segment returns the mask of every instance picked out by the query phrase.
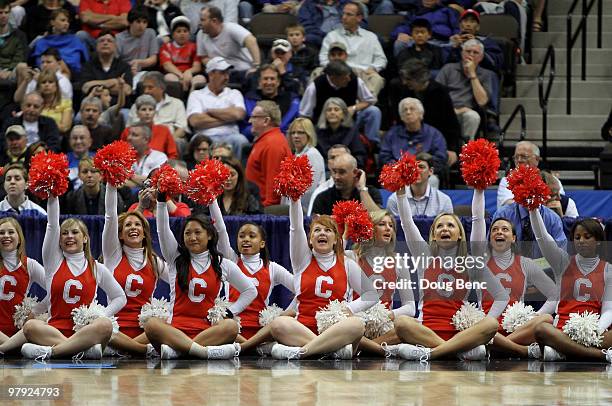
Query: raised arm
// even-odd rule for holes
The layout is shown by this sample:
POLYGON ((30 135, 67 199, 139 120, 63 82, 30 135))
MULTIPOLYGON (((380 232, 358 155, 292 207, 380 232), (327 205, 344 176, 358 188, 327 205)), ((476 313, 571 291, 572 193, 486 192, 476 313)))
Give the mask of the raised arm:
MULTIPOLYGON (((178 244, 171 230, 169 222, 169 216, 166 203, 158 200, 156 209, 157 221, 157 229, 160 247, 163 256, 167 263, 173 263, 178 255, 178 244)), ((158 194, 158 198, 160 198, 160 194, 158 194)))
POLYGON ((43 264, 47 275, 53 274, 59 267, 64 257, 59 244, 60 238, 60 226, 59 222, 60 212, 60 207, 58 198, 54 196, 50 196, 47 202, 47 213, 48 217, 47 222, 47 226, 43 242, 42 251, 43 264))
POLYGON ((472 204, 472 226, 470 238, 471 246, 471 252, 473 256, 483 256, 486 250, 487 245, 486 238, 485 206, 484 190, 474 189, 472 204))
POLYGON ((426 256, 430 256, 431 252, 429 246, 422 236, 418 228, 414 222, 410 206, 407 200, 406 194, 398 191, 397 200, 401 225, 403 230, 408 247, 412 256, 417 256, 421 255, 426 256))
POLYGON ((293 269, 294 274, 303 271, 309 264, 312 258, 312 254, 308 242, 306 233, 304 227, 301 201, 299 199, 296 201, 290 201, 290 229, 289 233, 290 253, 291 264, 293 269))
POLYGON ((539 209, 529 211, 531 225, 539 247, 546 260, 547 260, 554 272, 556 277, 560 275, 567 267, 569 263, 569 256, 567 252, 558 246, 553 237, 548 233, 539 209))
POLYGON ((246 276, 235 263, 228 260, 223 260, 221 264, 223 271, 229 284, 240 292, 239 298, 229 306, 229 310, 235 315, 236 315, 243 311, 257 296, 257 290, 251 279, 246 276))
POLYGON ((105 293, 107 297, 106 315, 111 317, 124 307, 127 302, 127 299, 124 291, 107 267, 102 264, 96 262, 96 277, 100 286, 105 293))
POLYGON ((209 212, 214 224, 214 226, 217 231, 218 235, 218 239, 217 248, 222 255, 230 260, 235 263, 237 263, 239 258, 237 254, 231 246, 230 240, 227 231, 220 208, 216 199, 209 206, 209 212))
POLYGON ((118 265, 121 260, 122 254, 122 248, 119 240, 118 233, 117 195, 117 189, 108 183, 107 182, 105 196, 105 220, 102 235, 102 252, 105 265, 112 270, 118 265))
POLYGON ((374 287, 372 282, 363 272, 357 263, 350 259, 345 257, 345 265, 348 275, 349 286, 359 294, 359 298, 348 303, 349 308, 353 314, 366 310, 378 302, 379 298, 379 293, 374 287))

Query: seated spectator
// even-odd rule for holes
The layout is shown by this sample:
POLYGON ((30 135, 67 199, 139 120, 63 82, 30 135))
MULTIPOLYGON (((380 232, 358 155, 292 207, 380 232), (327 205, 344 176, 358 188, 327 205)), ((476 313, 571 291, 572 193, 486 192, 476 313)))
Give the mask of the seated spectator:
MULTIPOLYGON (((512 16, 516 20, 519 25, 519 30, 520 50, 525 50, 525 44, 527 36, 528 9, 532 6, 533 2, 529 2, 522 0, 507 0, 505 1, 493 0, 491 1, 480 1, 473 5, 474 10, 482 14, 504 14, 512 16)), ((540 9, 540 16, 543 10, 542 6, 537 6, 535 18, 537 18, 537 13, 540 9)))
POLYGON ((231 23, 238 23, 238 6, 239 0, 180 0, 180 8, 183 14, 188 17, 191 23, 191 33, 194 37, 201 27, 201 23, 202 11, 206 8, 214 7, 218 9, 223 19, 223 21, 231 23))
POLYGON ((194 130, 194 134, 203 134, 208 136, 215 142, 227 142, 231 144, 236 157, 240 160, 242 155, 242 148, 249 142, 239 131, 238 122, 244 118, 246 113, 243 96, 240 91, 226 87, 230 77, 229 70, 233 67, 226 60, 220 57, 216 57, 209 60, 206 68, 209 78, 208 85, 204 88, 191 93, 187 103, 187 112, 188 122, 194 130))
POLYGON ((293 0, 256 0, 261 6, 261 12, 266 13, 279 13, 296 14, 299 8, 299 1, 293 0))
POLYGON ((375 145, 380 144, 379 134, 381 119, 381 111, 375 106, 376 98, 368 89, 363 80, 354 76, 349 66, 340 61, 329 62, 324 70, 324 74, 309 84, 304 93, 300 106, 300 115, 315 120, 319 120, 325 101, 331 97, 339 97, 347 104, 350 117, 356 117, 355 126, 360 129, 364 127, 364 132, 369 141, 375 145))
POLYGON ((307 208, 310 201, 311 196, 314 191, 321 183, 325 181, 325 165, 323 157, 317 149, 317 135, 314 126, 310 120, 306 118, 298 118, 293 121, 289 127, 287 134, 288 143, 292 153, 296 156, 306 155, 312 168, 313 174, 313 181, 311 186, 304 194, 301 198, 303 208, 307 208))
POLYGON ((20 125, 12 125, 6 129, 4 136, 7 144, 4 147, 2 155, 0 157, 0 166, 4 166, 8 164, 15 163, 24 164, 26 154, 28 145, 27 144, 27 135, 25 129, 20 125))
POLYGON ((133 78, 133 82, 127 82, 135 88, 145 71, 156 67, 158 61, 159 45, 155 31, 148 27, 148 12, 144 6, 138 6, 133 8, 128 12, 127 19, 129 24, 128 28, 116 35, 117 52, 122 61, 126 63, 130 66, 133 78))
MULTIPOLYGON (((198 74, 202 71, 201 61, 197 58, 195 42, 190 41, 189 20, 183 16, 179 16, 172 20, 171 25, 171 29, 172 41, 163 44, 160 50, 160 65, 165 73, 164 80, 169 83, 172 82, 180 84, 183 91, 188 92, 194 81, 194 76, 198 74)), ((205 83, 204 77, 200 75, 200 83, 205 83)))
POLYGON ((112 134, 121 134, 125 127, 125 110, 123 110, 126 100, 123 83, 123 79, 121 77, 118 79, 121 84, 118 88, 119 92, 117 96, 117 100, 116 104, 112 105, 112 96, 109 88, 102 85, 92 88, 89 95, 91 97, 96 97, 100 99, 102 103, 102 112, 99 118, 99 123, 112 129, 112 134))
POLYGON ((460 33, 451 36, 449 43, 452 48, 451 52, 449 56, 448 62, 458 62, 462 60, 461 53, 461 48, 464 43, 471 39, 477 39, 484 45, 484 56, 480 65, 484 68, 497 72, 501 71, 504 65, 504 55, 502 50, 496 41, 488 37, 479 35, 480 21, 480 14, 476 11, 472 9, 467 9, 461 14, 460 21, 460 33))
POLYGON ((241 82, 246 76, 246 74, 255 71, 261 64, 261 57, 259 48, 256 38, 247 30, 238 24, 229 22, 224 22, 223 16, 220 9, 216 7, 207 7, 202 10, 200 23, 201 29, 196 38, 197 46, 197 54, 201 59, 203 66, 207 66, 208 61, 216 57, 221 57, 234 67, 232 75, 232 82, 241 82))
MULTIPOLYGON (((434 217, 442 213, 453 213, 453 206, 450 197, 436 188, 432 187, 430 183, 430 178, 434 173, 434 161, 433 156, 425 152, 421 152, 416 155, 417 164, 420 175, 418 181, 406 188, 406 195, 414 216, 419 216, 434 217)), ((397 193, 393 193, 388 199, 386 208, 395 216, 399 216, 398 200, 397 193)))
POLYGON ((304 27, 306 34, 306 42, 311 45, 316 47, 320 46, 326 34, 338 27, 341 23, 343 1, 337 0, 304 0, 300 6, 298 14, 299 23, 304 27))
MULTIPOLYGON (((107 2, 95 0, 81 0, 79 4, 79 16, 82 23, 82 31, 77 32, 77 36, 91 48, 94 48, 94 43, 101 35, 101 33, 107 30, 112 30, 113 37, 114 36, 128 27, 127 15, 131 8, 131 4, 129 0, 116 0, 107 2)), ((131 83, 131 81, 126 79, 127 83, 131 83)))
POLYGON ((231 145, 227 143, 215 143, 212 147, 212 151, 211 156, 213 159, 230 158, 234 158, 231 145))
POLYGON ((335 145, 340 144, 347 146, 351 154, 357 161, 358 167, 363 168, 365 164, 367 156, 366 150, 360 138, 358 130, 353 124, 353 120, 344 101, 337 97, 331 97, 324 102, 322 113, 319 118, 317 125, 317 142, 316 147, 322 156, 328 156, 328 152, 331 147, 335 145))
POLYGON ((308 73, 300 67, 294 66, 291 61, 293 53, 290 43, 284 39, 277 39, 273 41, 270 51, 270 64, 276 67, 281 77, 282 86, 285 90, 293 92, 297 94, 302 94, 308 81, 308 73))
POLYGON ((547 185, 548 185, 551 192, 551 196, 549 200, 545 205, 561 217, 571 217, 573 218, 580 217, 574 200, 560 193, 561 184, 559 180, 548 171, 541 171, 542 177, 547 185))
POLYGON ((396 56, 397 67, 401 67, 408 59, 415 59, 422 60, 435 76, 444 63, 443 53, 441 48, 428 42, 431 38, 432 34, 431 27, 431 23, 426 18, 416 18, 411 25, 411 34, 412 42, 406 47, 401 50, 396 56))
POLYGON ((24 166, 28 172, 29 171, 32 158, 36 155, 41 152, 48 152, 49 150, 47 144, 43 141, 38 141, 33 143, 27 147, 25 155, 24 166))
POLYGON ((36 91, 42 96, 43 102, 43 108, 41 114, 54 120, 60 133, 65 134, 69 131, 72 126, 73 116, 72 103, 72 99, 63 97, 59 87, 59 83, 57 79, 56 73, 51 70, 43 70, 38 77, 36 91))
POLYGON ((0 213, 12 213, 20 215, 39 215, 46 216, 46 212, 42 207, 28 199, 26 192, 28 181, 28 172, 23 166, 17 163, 13 163, 5 167, 3 173, 3 183, 6 196, 0 203, 0 213))
POLYGON ((457 161, 458 155, 463 144, 461 130, 449 93, 446 87, 435 81, 430 79, 430 71, 422 60, 410 59, 402 66, 399 73, 400 79, 394 79, 390 81, 388 101, 388 113, 391 117, 391 123, 397 123, 401 121, 398 109, 399 102, 407 97, 416 98, 420 100, 424 107, 425 112, 423 122, 439 130, 445 138, 447 146, 448 160, 448 165, 452 166, 457 161))
POLYGON ((125 184, 130 187, 138 187, 142 186, 153 170, 157 169, 165 163, 168 159, 164 153, 150 148, 149 144, 152 136, 151 128, 145 124, 137 123, 129 128, 127 140, 134 148, 137 154, 137 161, 134 165, 134 175, 125 184))
POLYGON ((379 209, 382 202, 382 198, 378 189, 369 189, 366 185, 366 175, 364 171, 357 168, 357 163, 354 157, 349 154, 342 154, 328 164, 334 184, 334 186, 320 193, 315 199, 312 209, 312 214, 324 214, 331 215, 333 206, 338 201, 352 200, 353 199, 362 202, 368 211, 373 211, 379 209))
MULTIPOLYGON (((281 74, 275 65, 269 64, 262 66, 259 71, 258 79, 258 89, 251 91, 246 94, 244 99, 246 110, 247 121, 258 101, 265 100, 269 100, 274 102, 280 107, 282 119, 280 127, 281 131, 285 132, 293 120, 298 116, 299 112, 300 99, 297 94, 287 91, 280 91, 281 85, 281 74)), ((252 141, 252 136, 250 123, 240 132, 252 141)))
POLYGON ((13 125, 19 125, 23 126, 26 132, 28 146, 38 141, 44 141, 49 149, 59 153, 61 145, 61 139, 57 125, 53 119, 42 115, 43 107, 43 98, 38 92, 33 92, 26 94, 21 105, 21 115, 4 120, 3 126, 0 134, 4 134, 7 128, 13 125))
MULTIPOLYGON (((167 126, 154 124, 154 118, 156 102, 152 96, 144 94, 138 97, 135 103, 140 124, 148 125, 151 130, 152 136, 148 146, 155 150, 162 152, 170 159, 178 159, 178 151, 174 139, 167 126)), ((130 126, 123 131, 121 135, 121 140, 126 140, 128 137, 130 126)))
POLYGON ((493 91, 495 74, 491 71, 478 66, 484 57, 484 47, 480 41, 473 39, 465 42, 462 47, 462 62, 446 64, 441 70, 436 78, 437 81, 448 88, 457 116, 462 127, 463 138, 467 140, 474 139, 478 131, 481 119, 479 113, 475 110, 485 108, 494 97, 493 91))
POLYGON ((183 14, 179 7, 168 0, 149 0, 151 1, 145 4, 148 14, 149 27, 157 33, 157 37, 160 43, 167 43, 171 41, 171 23, 173 19, 183 14))
POLYGON ((82 100, 80 109, 81 121, 88 129, 92 138, 92 144, 91 149, 95 151, 112 142, 119 139, 119 133, 115 133, 111 127, 102 123, 101 116, 103 109, 103 104, 100 98, 91 96, 82 100))
POLYGON ((71 72, 76 75, 80 73, 82 64, 89 60, 89 52, 85 44, 74 34, 69 32, 70 21, 72 21, 69 12, 63 9, 58 9, 51 12, 50 23, 50 33, 44 36, 35 41, 30 57, 35 59, 37 66, 42 66, 44 62, 43 58, 47 50, 52 48, 58 50, 62 60, 69 68, 71 72))
POLYGON ((117 47, 115 38, 110 31, 105 31, 101 33, 96 42, 96 56, 86 63, 83 66, 80 78, 80 87, 83 94, 88 94, 93 87, 102 85, 109 88, 113 99, 113 103, 116 103, 120 85, 127 96, 133 91, 131 85, 133 81, 130 66, 116 56, 117 47), (120 84, 119 78, 123 78, 124 84, 120 84))
POLYGON ((0 109, 12 100, 12 91, 8 90, 17 82, 16 71, 17 65, 26 63, 28 49, 27 44, 27 40, 24 33, 17 29, 13 29, 9 23, 9 18, 11 7, 9 0, 0 0, 0 36, 2 40, 0 44, 0 109))
POLYGON ((66 32, 76 33, 81 28, 77 16, 77 10, 73 4, 66 0, 42 0, 27 11, 27 23, 24 27, 28 40, 31 43, 47 34, 52 33, 53 25, 53 13, 58 10, 63 10, 65 13, 66 32))
MULTIPOLYGON (((166 84, 162 73, 154 71, 146 73, 141 83, 144 94, 152 95, 156 102, 155 114, 153 122, 158 125, 166 125, 172 133, 178 147, 181 148, 186 144, 185 135, 185 130, 187 127, 187 117, 184 103, 179 99, 169 96, 166 92, 166 84)), ((136 107, 134 104, 130 110, 127 124, 128 126, 138 121, 136 107)))
MULTIPOLYGON (((138 196, 138 202, 133 204, 129 207, 128 212, 137 211, 141 212, 146 218, 153 218, 157 217, 156 209, 157 207, 157 187, 147 187, 139 191, 138 196)), ((170 217, 187 217, 191 215, 191 209, 184 203, 175 201, 171 198, 168 197, 166 202, 167 204, 167 209, 170 217)))
POLYGON ((188 170, 193 170, 196 165, 207 159, 210 159, 212 150, 212 140, 205 135, 195 135, 190 141, 185 158, 186 165, 188 170))
POLYGON ((80 176, 80 172, 79 163, 84 159, 93 157, 94 153, 91 151, 92 141, 91 135, 87 127, 83 125, 76 125, 71 130, 68 141, 69 141, 70 150, 67 154, 69 169, 69 179, 74 190, 79 189, 82 184, 82 180, 80 176))
POLYGON ((245 172, 240 162, 232 158, 222 158, 221 160, 230 171, 230 177, 224 186, 224 190, 223 194, 219 196, 217 200, 220 208, 223 215, 250 215, 263 213, 263 207, 257 195, 250 193, 245 175, 245 172))
POLYGON ((257 185, 260 191, 263 206, 275 205, 280 203, 280 197, 274 191, 274 178, 279 172, 281 162, 288 156, 292 155, 286 139, 279 127, 281 120, 281 114, 278 105, 270 101, 260 101, 253 110, 250 120, 254 137, 254 143, 246 165, 246 178, 257 185))
POLYGON ((403 124, 394 126, 385 134, 381 148, 379 159, 380 165, 399 160, 403 153, 408 152, 414 155, 420 152, 427 152, 433 156, 434 165, 436 173, 441 174, 447 170, 447 162, 448 160, 446 142, 442 134, 435 128, 423 123, 424 110, 422 104, 418 99, 410 98, 405 98, 400 103, 398 107, 403 124))
MULTIPOLYGON (((334 179, 330 176, 323 182, 312 192, 308 206, 305 214, 311 217, 312 213, 312 208, 317 196, 324 191, 334 186, 334 179)), ((326 168, 326 173, 329 174, 329 167, 331 162, 341 155, 346 154, 350 155, 350 150, 344 145, 340 144, 336 144, 329 148, 327 155, 326 168)))
MULTIPOLYGON (((78 163, 78 176, 82 186, 78 189, 68 192, 63 200, 62 210, 62 214, 87 215, 105 215, 105 188, 102 183, 102 177, 100 171, 94 166, 92 158, 88 157, 84 157, 78 163)), ((117 195, 117 213, 123 212, 125 208, 121 195, 117 195)))
POLYGON ((63 71, 63 63, 58 50, 54 48, 48 48, 39 58, 38 68, 32 69, 28 66, 24 65, 19 68, 19 80, 17 88, 14 98, 15 102, 20 103, 26 93, 32 92, 36 90, 41 69, 42 70, 49 70, 56 74, 62 98, 72 100, 73 94, 73 87, 69 77, 63 71))
POLYGON ((292 48, 292 56, 290 62, 295 66, 300 68, 305 72, 310 72, 318 66, 318 50, 311 45, 305 43, 305 31, 303 26, 299 24, 293 24, 286 27, 285 32, 288 40, 292 48))
POLYGON ((341 43, 345 45, 348 56, 346 63, 352 68, 358 71, 358 76, 362 78, 374 95, 377 97, 385 82, 379 72, 385 69, 387 64, 387 59, 376 34, 359 27, 364 17, 364 7, 361 3, 354 1, 349 1, 344 4, 341 22, 342 25, 329 32, 323 40, 319 55, 320 64, 325 67, 328 62, 328 50, 333 43, 341 43))

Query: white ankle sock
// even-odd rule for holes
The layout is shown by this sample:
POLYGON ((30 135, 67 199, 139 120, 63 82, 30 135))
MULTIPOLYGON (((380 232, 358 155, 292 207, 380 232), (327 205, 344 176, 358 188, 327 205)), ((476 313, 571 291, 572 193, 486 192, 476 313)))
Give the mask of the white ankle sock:
POLYGON ((189 355, 195 356, 195 357, 203 359, 207 359, 208 357, 208 353, 207 348, 194 342, 193 342, 189 350, 189 355))

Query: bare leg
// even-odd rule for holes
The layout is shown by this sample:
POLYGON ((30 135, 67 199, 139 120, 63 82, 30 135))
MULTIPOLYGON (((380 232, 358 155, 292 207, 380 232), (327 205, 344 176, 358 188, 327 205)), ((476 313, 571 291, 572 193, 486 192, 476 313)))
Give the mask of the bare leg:
POLYGON ((374 341, 366 337, 362 337, 360 341, 359 346, 360 350, 370 355, 374 355, 384 357, 386 354, 382 346, 374 341))
MULTIPOLYGON (((590 347, 586 347, 573 341, 564 333, 552 325, 547 323, 539 323, 535 329, 535 335, 537 342, 541 345, 550 346, 568 358, 580 360, 589 359, 606 360, 606 357, 601 348, 590 347)), ((604 337, 603 349, 612 346, 612 335, 609 331, 604 337)))
POLYGON ((221 321, 217 324, 208 328, 197 335, 193 341, 203 346, 218 345, 233 343, 237 336, 238 332, 238 325, 234 320, 226 319, 221 321))
POLYGON ((444 343, 445 341, 437 335, 434 331, 423 325, 417 320, 411 317, 405 316, 401 316, 395 320, 394 325, 395 332, 400 340, 405 343, 422 345, 428 348, 434 348, 444 343))
POLYGON ((23 333, 28 342, 40 345, 49 346, 56 346, 68 340, 59 330, 40 320, 32 319, 26 322, 22 330, 23 333))
POLYGON ((260 329, 257 333, 247 340, 241 343, 240 342, 241 348, 241 353, 245 353, 254 349, 261 344, 267 342, 275 340, 272 335, 272 331, 271 324, 268 324, 260 329))
POLYGON ((159 351, 162 344, 165 344, 180 352, 188 354, 194 342, 202 346, 224 344, 232 341, 236 336, 238 327, 236 322, 232 320, 224 320, 219 324, 203 331, 193 340, 184 333, 163 321, 156 318, 151 318, 145 325, 145 332, 148 339, 155 347, 159 351), (203 334, 212 329, 216 329, 211 333, 203 334))
POLYGON ((385 343, 389 345, 392 345, 401 343, 401 339, 398 336, 394 328, 388 332, 381 336, 374 338, 372 341, 379 344, 385 343))
POLYGON ((494 342, 490 347, 493 352, 506 354, 512 356, 517 356, 521 358, 528 358, 528 346, 515 343, 507 337, 499 333, 497 333, 494 338, 494 342))
POLYGON ((460 332, 447 341, 432 350, 430 357, 432 359, 437 359, 467 351, 481 345, 488 343, 495 335, 499 326, 497 320, 491 317, 485 317, 485 318, 473 326, 465 330, 460 332))
POLYGON ((518 344, 524 345, 528 345, 537 341, 534 334, 535 326, 543 322, 550 324, 554 323, 552 315, 545 314, 536 317, 531 320, 507 336, 508 339, 518 344))
MULTIPOLYGON (((118 350, 136 354, 146 354, 147 348, 147 343, 140 343, 134 339, 128 336, 123 333, 119 332, 112 339, 109 343, 112 347, 118 350)), ((144 335, 142 333, 139 337, 144 335)))
POLYGON ((279 316, 269 324, 272 337, 280 343, 289 346, 302 347, 317 337, 316 334, 292 317, 283 316, 279 316))
POLYGON ((5 334, 0 331, 0 345, 2 344, 10 338, 5 334))
POLYGON ((21 346, 27 342, 25 335, 23 334, 23 330, 19 330, 19 331, 9 338, 3 342, 0 346, 0 354, 3 353, 5 354, 14 351, 18 351, 21 347, 21 346))

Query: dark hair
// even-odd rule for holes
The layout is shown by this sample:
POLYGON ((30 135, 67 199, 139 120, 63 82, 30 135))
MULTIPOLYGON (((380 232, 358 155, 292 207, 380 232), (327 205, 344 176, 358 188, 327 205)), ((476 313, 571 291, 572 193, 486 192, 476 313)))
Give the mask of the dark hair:
POLYGON ((334 144, 327 150, 332 149, 342 149, 346 151, 347 153, 351 153, 350 149, 345 145, 343 144, 334 144))
POLYGON ((260 67, 258 72, 260 76, 262 72, 266 70, 271 70, 275 72, 276 73, 279 80, 279 82, 281 78, 281 74, 280 72, 276 66, 270 63, 271 64, 265 64, 260 67))
POLYGON ((3 168, 2 172, 2 176, 3 182, 6 175, 10 170, 19 170, 22 174, 22 176, 26 182, 27 184, 28 180, 28 172, 26 168, 20 163, 16 162, 8 164, 3 168))
POLYGON ((230 214, 239 213, 243 213, 246 211, 248 204, 248 195, 244 170, 240 161, 234 158, 228 158, 222 157, 221 162, 233 168, 238 174, 237 184, 233 192, 232 201, 230 208, 230 214))
POLYGON ((401 67, 399 72, 402 80, 412 80, 420 83, 424 83, 428 81, 430 77, 430 71, 426 63, 419 59, 411 58, 406 61, 401 67))
POLYGON ((10 8, 11 6, 11 2, 8 0, 0 0, 0 9, 10 8))
POLYGON ((101 38, 107 35, 109 35, 115 38, 115 35, 113 31, 107 28, 103 28, 105 29, 102 29, 96 40, 96 42, 101 38))
POLYGON ((47 152, 49 149, 46 143, 47 142, 41 141, 37 141, 39 142, 34 142, 34 143, 27 147, 24 159, 24 167, 29 171, 30 166, 31 164, 31 160, 34 155, 34 151, 40 147, 43 147, 47 152))
POLYGON ((186 21, 182 20, 178 20, 172 27, 172 28, 171 32, 174 33, 177 28, 181 27, 186 28, 190 31, 191 29, 190 24, 186 21))
POLYGON ((324 69, 324 73, 329 76, 339 77, 338 76, 350 75, 352 71, 350 67, 343 61, 330 61, 324 69))
POLYGON ((149 71, 144 74, 142 81, 146 80, 150 80, 154 82, 155 82, 156 86, 159 87, 165 92, 167 87, 167 84, 162 73, 158 71, 149 71))
MULTIPOLYGON (((266 232, 263 227, 259 224, 249 221, 248 221, 240 225, 239 231, 240 233, 240 229, 245 226, 248 225, 254 226, 258 231, 261 237, 262 241, 266 242, 267 238, 266 232)), ((261 248, 259 253, 264 265, 264 266, 268 267, 270 260, 270 256, 269 251, 266 243, 262 249, 261 248)))
POLYGON ((57 61, 61 61, 62 60, 61 55, 58 49, 51 47, 47 49, 41 54, 41 58, 43 56, 53 56, 57 61))
POLYGON ((190 141, 187 152, 185 156, 185 161, 190 161, 194 160, 193 155, 197 147, 203 142, 208 143, 210 149, 209 156, 211 155, 212 151, 213 142, 211 138, 203 134, 200 134, 193 137, 190 141))
POLYGON ((434 159, 432 155, 426 152, 419 152, 414 158, 418 161, 423 161, 427 163, 429 167, 429 168, 433 169, 434 167, 434 159))
POLYGON ((592 235, 598 241, 605 241, 605 236, 603 228, 601 224, 598 220, 590 218, 586 218, 575 222, 571 229, 570 234, 570 240, 573 241, 574 239, 574 234, 578 226, 581 226, 586 229, 588 233, 592 235))
POLYGON ((221 11, 218 7, 212 6, 211 7, 207 7, 204 9, 208 10, 209 18, 218 20, 221 24, 224 20, 223 19, 223 15, 221 11))
POLYGON ((181 228, 180 241, 178 248, 178 256, 175 261, 175 265, 177 270, 177 277, 179 286, 184 292, 188 291, 188 283, 189 269, 191 261, 191 255, 184 243, 184 235, 185 229, 190 222, 194 221, 200 224, 206 231, 210 239, 207 246, 212 268, 219 279, 222 279, 222 273, 221 264, 223 257, 221 253, 217 250, 218 234, 209 217, 199 214, 194 214, 186 218, 181 228))
POLYGON ((127 15, 127 19, 130 24, 138 20, 138 19, 142 19, 146 20, 150 25, 149 19, 149 15, 147 9, 143 6, 137 6, 135 7, 130 9, 130 10, 127 15))
POLYGON ((431 24, 429 20, 425 18, 417 18, 415 19, 414 19, 411 25, 411 31, 415 28, 426 28, 431 35, 432 29, 432 28, 431 24))
MULTIPOLYGON (((516 229, 514 223, 509 219, 504 217, 501 217, 494 219, 491 223, 489 230, 487 241, 487 245, 490 251, 491 247, 490 237, 491 231, 495 223, 499 221, 504 221, 510 224, 512 235, 516 237, 517 236, 516 229)), ((512 253, 517 254, 520 252, 519 248, 516 242, 515 240, 515 242, 511 244, 510 249, 512 253)))

